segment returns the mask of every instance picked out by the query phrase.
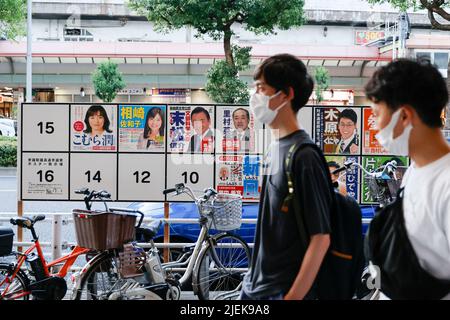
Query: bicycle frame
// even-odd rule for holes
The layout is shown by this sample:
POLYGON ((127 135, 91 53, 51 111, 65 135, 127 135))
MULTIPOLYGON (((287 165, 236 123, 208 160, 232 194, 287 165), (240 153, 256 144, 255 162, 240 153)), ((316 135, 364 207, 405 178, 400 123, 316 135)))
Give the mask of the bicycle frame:
MULTIPOLYGON (((197 260, 203 247, 207 245, 213 245, 212 240, 215 236, 210 237, 208 231, 207 222, 201 220, 206 218, 203 213, 202 204, 208 200, 200 198, 196 198, 191 188, 187 186, 185 186, 183 191, 176 194, 184 193, 194 200, 194 201, 197 206, 200 217, 201 230, 196 242, 194 249, 191 255, 183 262, 185 255, 181 256, 178 260, 174 262, 170 262, 162 264, 163 269, 165 270, 177 267, 183 267, 187 265, 186 271, 184 272, 182 277, 179 281, 182 286, 188 281, 191 276, 197 260)), ((212 250, 212 258, 217 264, 220 268, 224 268, 216 254, 215 250, 212 250)))
MULTIPOLYGON (((30 247, 23 253, 15 252, 16 255, 20 256, 17 260, 17 264, 15 265, 13 274, 9 277, 6 277, 2 283, 0 283, 0 286, 4 284, 7 280, 9 284, 2 294, 2 298, 8 293, 9 287, 18 273, 26 259, 27 256, 35 250, 37 251, 39 258, 43 264, 46 278, 54 276, 64 278, 67 274, 69 269, 80 255, 85 254, 91 250, 77 246, 75 246, 71 253, 48 263, 46 261, 43 254, 42 248, 38 240, 34 240, 34 244, 30 247), (62 264, 64 261, 64 264, 60 270, 56 273, 50 273, 49 268, 62 264)), ((31 294, 31 291, 27 291, 13 297, 17 299, 27 295, 31 294)))

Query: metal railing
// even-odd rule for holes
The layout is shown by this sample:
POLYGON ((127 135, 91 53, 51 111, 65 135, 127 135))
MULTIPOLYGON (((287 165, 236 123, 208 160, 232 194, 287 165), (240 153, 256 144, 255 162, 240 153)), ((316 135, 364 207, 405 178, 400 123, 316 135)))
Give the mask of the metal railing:
MULTIPOLYGON (((51 254, 53 261, 61 256, 61 251, 67 249, 76 244, 76 242, 62 241, 62 226, 67 225, 73 222, 72 214, 65 212, 57 212, 55 213, 45 213, 46 217, 51 216, 51 220, 45 220, 39 223, 52 222, 52 233, 51 242, 40 242, 40 245, 45 248, 51 248, 51 254)), ((194 218, 190 219, 182 218, 161 218, 162 221, 167 224, 197 224, 199 220, 194 218)), ((195 244, 195 242, 175 243, 162 243, 158 242, 154 244, 158 248, 182 248, 195 244)), ((14 212, 0 212, 0 222, 9 222, 10 218, 18 215, 14 212)), ((26 241, 14 241, 13 245, 17 247, 24 246, 31 246, 34 242, 26 241)), ((256 224, 257 219, 242 219, 242 224, 256 224)), ((29 212, 24 214, 24 216, 31 216, 39 214, 43 215, 42 212, 29 212)), ((136 243, 143 248, 148 248, 152 245, 148 243, 136 243)), ((372 220, 369 218, 363 218, 363 224, 368 224, 372 220)), ((148 218, 144 218, 144 222, 149 222, 155 219, 153 218, 148 218)), ((249 242, 249 247, 253 248, 254 244, 249 242)))

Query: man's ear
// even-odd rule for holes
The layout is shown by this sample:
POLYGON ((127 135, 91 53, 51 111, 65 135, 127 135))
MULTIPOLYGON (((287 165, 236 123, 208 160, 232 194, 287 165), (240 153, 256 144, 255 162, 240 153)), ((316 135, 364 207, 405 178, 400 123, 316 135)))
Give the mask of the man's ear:
POLYGON ((291 87, 289 87, 289 95, 286 97, 291 101, 293 100, 295 96, 294 89, 291 87))
POLYGON ((417 114, 415 110, 409 105, 403 105, 403 110, 401 116, 400 114, 400 119, 403 123, 405 127, 409 124, 414 124, 414 123, 417 119, 417 114))

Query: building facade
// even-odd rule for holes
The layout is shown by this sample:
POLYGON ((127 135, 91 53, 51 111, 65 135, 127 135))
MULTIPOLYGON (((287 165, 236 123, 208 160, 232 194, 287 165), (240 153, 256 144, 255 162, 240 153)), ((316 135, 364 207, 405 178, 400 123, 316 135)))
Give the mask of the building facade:
MULTIPOLYGON (((129 10, 123 0, 102 1, 88 0, 67 2, 34 0, 33 5, 33 96, 35 101, 66 102, 99 102, 92 89, 91 74, 97 64, 108 59, 117 62, 128 87, 119 94, 114 102, 152 103, 169 102, 205 103, 212 102, 203 90, 206 80, 205 74, 214 62, 224 58, 222 42, 207 38, 197 38, 194 30, 185 28, 166 34, 157 33, 147 19, 129 10)), ((234 43, 243 46, 252 46, 251 68, 240 76, 250 84, 254 67, 264 58, 276 53, 288 52, 303 59, 312 73, 317 66, 325 66, 331 74, 331 88, 337 92, 344 92, 340 99, 346 100, 350 104, 366 104, 362 90, 365 83, 377 67, 387 64, 395 56, 392 41, 398 33, 399 12, 388 5, 371 6, 362 0, 306 0, 307 25, 287 31, 278 30, 274 35, 256 35, 243 29, 240 25, 234 26, 234 43)), ((432 30, 426 12, 410 12, 409 16, 410 28, 404 56, 426 56, 437 65, 446 77, 450 48, 450 37, 444 32, 432 30)), ((0 41, 0 87, 12 88, 14 100, 18 102, 23 99, 26 75, 26 37, 16 42, 0 41)))

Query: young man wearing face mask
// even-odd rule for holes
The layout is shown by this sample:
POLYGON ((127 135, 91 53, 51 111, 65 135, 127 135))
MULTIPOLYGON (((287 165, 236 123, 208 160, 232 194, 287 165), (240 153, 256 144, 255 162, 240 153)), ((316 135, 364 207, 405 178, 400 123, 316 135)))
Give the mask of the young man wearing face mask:
MULTIPOLYGON (((409 238, 422 268, 439 279, 450 279, 450 148, 441 131, 441 112, 448 102, 448 93, 445 81, 437 69, 427 61, 416 61, 399 59, 376 71, 365 88, 367 97, 373 102, 372 109, 379 132, 376 137, 382 146, 391 154, 409 156, 413 162, 404 175, 402 183, 404 187, 403 204, 405 223, 409 238)), ((445 297, 450 300, 450 293, 445 297)))
POLYGON ((314 84, 303 62, 293 56, 286 54, 279 54, 266 59, 256 70, 254 76, 256 91, 250 98, 250 107, 256 118, 270 128, 274 139, 264 160, 263 180, 253 255, 249 271, 244 278, 241 299, 316 299, 315 280, 330 243, 330 223, 329 214, 332 196, 329 186, 328 169, 323 165, 320 153, 310 146, 303 147, 293 157, 293 175, 295 179, 295 197, 294 201, 298 201, 302 213, 291 210, 282 210, 283 200, 288 194, 285 160, 290 147, 295 143, 308 142, 313 143, 308 134, 298 126, 296 114, 307 102, 312 92, 314 84), (306 239, 310 239, 305 255, 296 219, 304 219, 307 231, 306 239))

